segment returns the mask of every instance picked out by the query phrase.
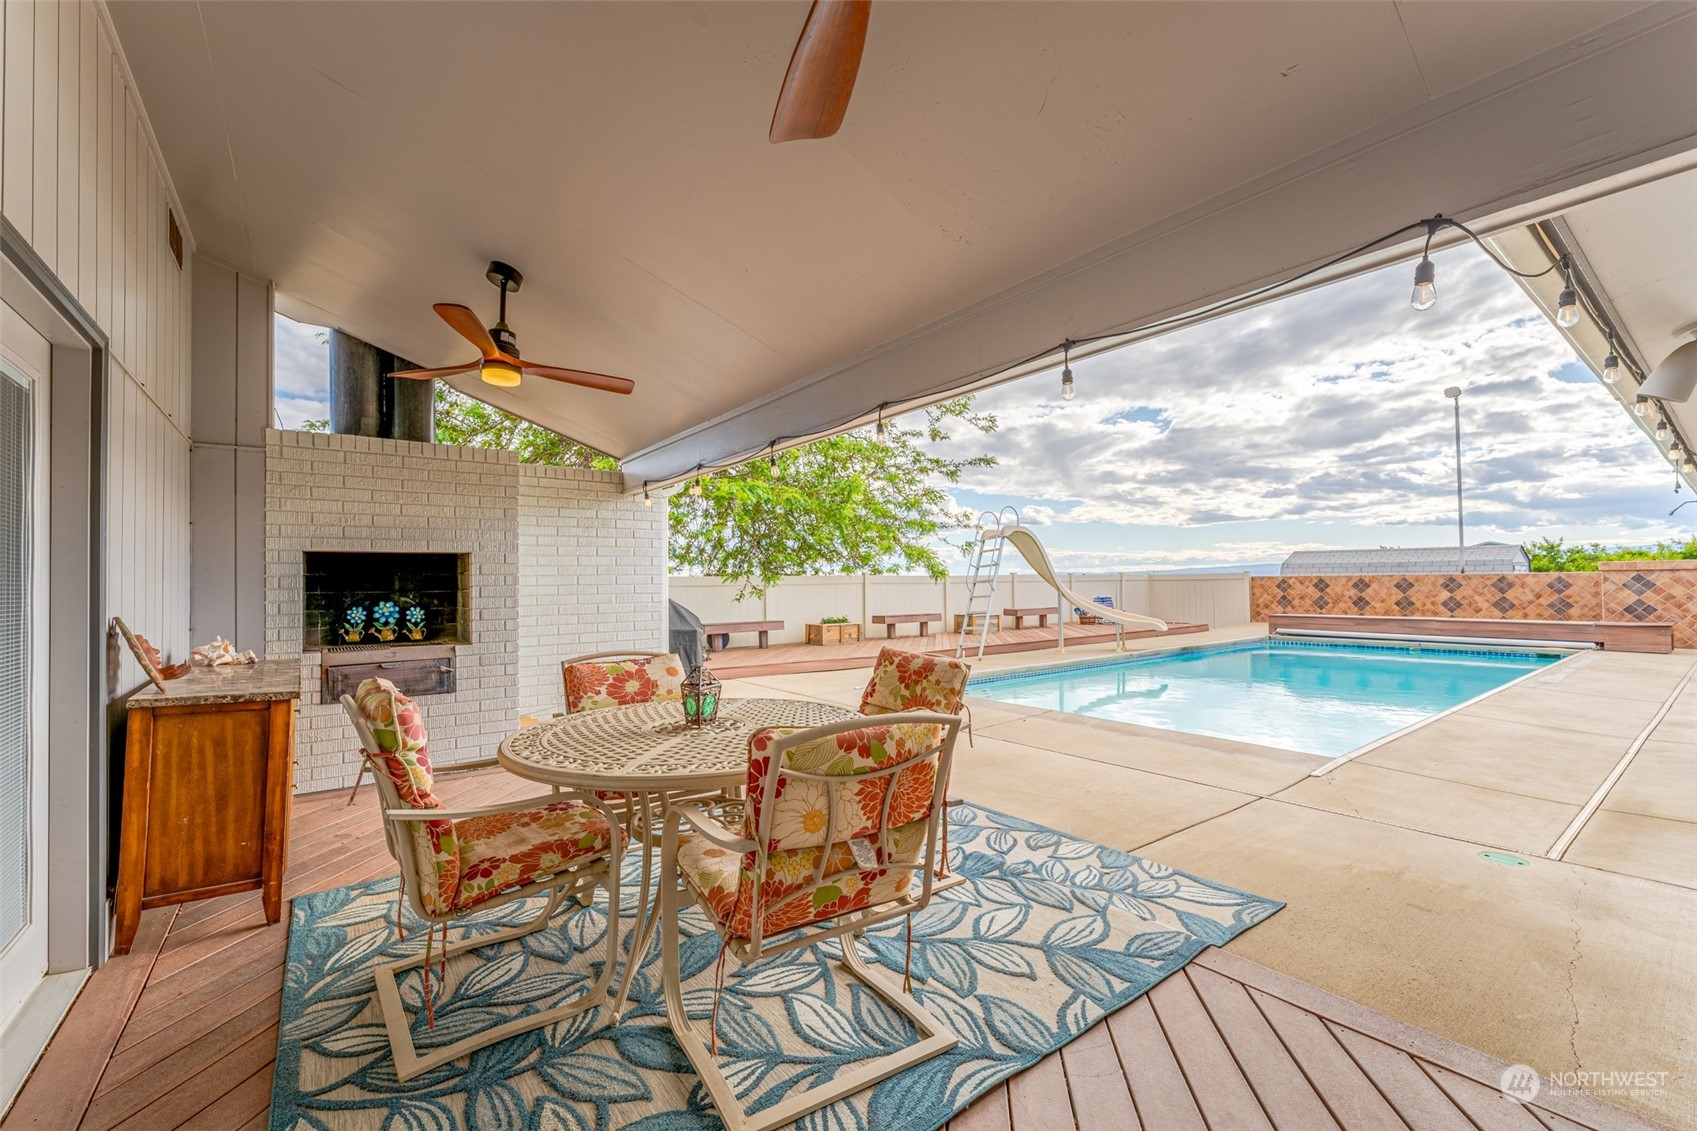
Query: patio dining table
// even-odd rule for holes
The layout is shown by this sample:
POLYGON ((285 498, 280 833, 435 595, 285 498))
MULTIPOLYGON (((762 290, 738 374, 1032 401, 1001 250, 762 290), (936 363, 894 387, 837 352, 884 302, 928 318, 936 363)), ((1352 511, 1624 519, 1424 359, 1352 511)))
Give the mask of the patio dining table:
POLYGON ((748 737, 763 727, 812 727, 855 717, 853 710, 811 700, 754 698, 723 700, 715 722, 699 728, 685 727, 680 702, 649 703, 579 712, 540 721, 513 734, 501 743, 496 758, 505 770, 523 778, 556 787, 624 795, 628 836, 642 840, 642 881, 637 906, 638 936, 633 940, 612 1009, 615 1021, 623 1011, 634 976, 651 946, 658 919, 652 900, 655 838, 663 828, 669 798, 737 790, 746 783, 748 737))

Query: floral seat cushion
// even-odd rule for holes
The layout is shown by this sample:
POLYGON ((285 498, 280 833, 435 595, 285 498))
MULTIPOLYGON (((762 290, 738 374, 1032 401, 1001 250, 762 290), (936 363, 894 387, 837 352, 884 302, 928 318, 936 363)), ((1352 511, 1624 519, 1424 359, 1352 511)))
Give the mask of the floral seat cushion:
POLYGON ((934 711, 952 715, 961 713, 965 689, 971 673, 971 666, 958 661, 931 657, 886 646, 881 651, 860 703, 860 713, 870 715, 910 711, 934 711))
MULTIPOLYGON (((392 783, 403 805, 416 809, 441 809, 446 807, 433 793, 433 771, 429 757, 427 735, 418 706, 386 679, 374 678, 363 681, 355 691, 355 704, 368 725, 378 749, 363 752, 376 770, 392 783)), ((445 820, 407 822, 420 867, 429 871, 421 877, 420 901, 434 914, 447 913, 454 905, 459 887, 460 869, 453 822, 445 820)))
POLYGON ((778 774, 768 835, 766 873, 756 880, 757 853, 735 853, 698 836, 680 843, 679 866, 687 882, 731 935, 746 938, 752 934, 756 886, 760 891, 762 934, 768 935, 888 901, 906 893, 914 869, 887 865, 917 863, 923 849, 936 791, 934 762, 917 760, 938 748, 944 729, 934 724, 895 724, 860 728, 789 747, 781 767, 772 766, 774 744, 799 728, 765 728, 750 736, 746 818, 742 830, 727 830, 753 840, 759 834, 769 775, 778 774), (891 776, 856 783, 853 778, 910 762, 917 763, 891 776), (802 779, 783 773, 787 769, 842 778, 842 783, 802 779), (856 858, 852 842, 860 839, 875 858, 873 867, 856 858), (889 832, 887 856, 878 834, 886 821, 889 832), (820 881, 814 881, 822 853, 827 853, 820 881))
POLYGON ((574 712, 653 702, 681 701, 684 676, 682 661, 678 656, 669 653, 658 656, 606 662, 591 661, 564 665, 564 681, 567 712, 574 712))
POLYGON ((457 843, 460 878, 454 906, 456 910, 471 908, 506 889, 556 874, 580 862, 612 853, 615 833, 599 810, 575 801, 558 801, 519 811, 471 817, 452 822, 457 843))

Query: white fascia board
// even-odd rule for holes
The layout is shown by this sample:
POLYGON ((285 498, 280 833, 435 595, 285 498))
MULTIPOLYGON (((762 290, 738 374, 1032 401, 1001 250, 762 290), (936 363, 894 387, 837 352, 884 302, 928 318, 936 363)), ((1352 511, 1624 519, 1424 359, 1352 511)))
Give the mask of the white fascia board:
MULTIPOLYGON (((1526 223, 1633 182, 1635 171, 1657 163, 1685 165, 1697 157, 1697 93, 1689 78, 1697 55, 1697 8, 1672 2, 1641 9, 1580 42, 1553 50, 1096 250, 922 328, 633 454, 623 461, 627 491, 680 481, 700 466, 718 467, 817 436, 863 424, 884 404, 886 414, 1021 376, 1056 361, 1061 340, 1102 335, 1202 308, 1310 268, 1410 222, 1439 212, 1491 230, 1526 223)), ((1419 240, 1413 236, 1304 284, 1309 287, 1410 255, 1419 240)))

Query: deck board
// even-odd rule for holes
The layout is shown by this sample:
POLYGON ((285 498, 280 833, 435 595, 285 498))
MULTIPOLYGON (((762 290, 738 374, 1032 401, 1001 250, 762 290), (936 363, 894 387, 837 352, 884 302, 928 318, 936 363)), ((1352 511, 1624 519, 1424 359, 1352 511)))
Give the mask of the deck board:
MULTIPOLYGON (((1530 1109, 1503 1099, 1495 1089, 1503 1064, 1225 952, 1209 948, 1182 970, 1069 1045, 981 1098, 949 1123, 949 1131, 1212 1131, 1224 1127, 1341 1127, 1349 1131, 1501 1127, 1515 1131, 1638 1131, 1658 1125, 1596 1100, 1543 1097, 1530 1109)), ((93 976, 3 1124, 3 1129, 203 1131, 265 1127, 274 1062, 288 926, 265 924, 254 893, 145 912, 134 949, 93 976)), ((393 874, 369 786, 348 808, 346 790, 295 798, 287 896, 393 874)), ((441 790, 451 804, 489 802, 534 794, 536 786, 491 769, 445 776, 441 790)))

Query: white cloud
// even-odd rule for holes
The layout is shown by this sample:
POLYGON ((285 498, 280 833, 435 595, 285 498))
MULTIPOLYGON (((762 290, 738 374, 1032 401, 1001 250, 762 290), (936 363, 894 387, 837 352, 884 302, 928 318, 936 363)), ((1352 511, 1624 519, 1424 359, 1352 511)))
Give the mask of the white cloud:
POLYGON ((274 316, 274 413, 280 428, 298 428, 303 421, 328 417, 327 403, 329 376, 328 344, 318 337, 327 333, 323 328, 296 322, 279 314, 274 316))
MULTIPOLYGON (((1401 265, 1074 364, 1077 399, 1063 403, 1055 373, 1041 374, 983 393, 977 407, 997 413, 1002 428, 991 437, 959 434, 942 448, 954 456, 993 451, 1000 465, 964 475, 959 489, 990 501, 1011 496, 1055 523, 1128 524, 1172 528, 1259 522, 1329 523, 1360 529, 1454 524, 1453 417, 1443 387, 1462 385, 1464 473, 1470 538, 1605 529, 1624 539, 1662 533, 1673 475, 1647 439, 1594 378, 1574 380, 1572 351, 1516 286, 1478 251, 1466 247, 1437 256, 1440 301, 1432 311, 1414 312, 1407 304, 1409 266, 1401 265)), ((1206 550, 1136 555, 1140 562, 1233 562, 1282 557, 1292 545, 1219 543, 1206 550)))

